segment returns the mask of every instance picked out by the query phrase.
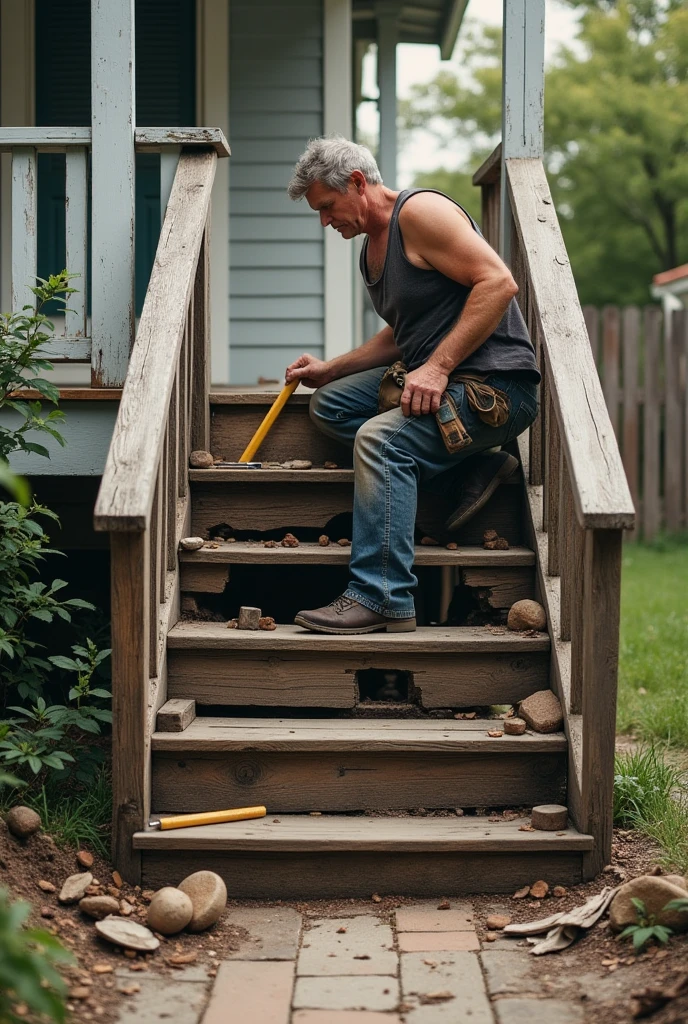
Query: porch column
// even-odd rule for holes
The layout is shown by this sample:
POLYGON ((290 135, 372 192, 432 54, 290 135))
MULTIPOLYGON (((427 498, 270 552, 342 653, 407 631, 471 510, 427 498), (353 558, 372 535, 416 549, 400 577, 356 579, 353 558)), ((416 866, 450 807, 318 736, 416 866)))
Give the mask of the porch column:
POLYGON ((378 45, 377 68, 379 95, 378 107, 379 111, 379 147, 378 162, 384 183, 389 188, 396 189, 397 167, 397 99, 396 70, 396 49, 399 35, 398 22, 401 4, 396 0, 377 0, 375 7, 378 45))
POLYGON ((511 210, 509 202, 504 161, 511 158, 542 157, 544 152, 543 138, 544 128, 544 68, 545 0, 504 0, 502 120, 502 160, 500 226, 500 253, 508 264, 510 255, 511 210))
POLYGON ((135 98, 134 0, 91 0, 92 158, 92 383, 94 387, 122 386, 126 375, 135 324, 134 281, 135 154, 134 150, 135 98))

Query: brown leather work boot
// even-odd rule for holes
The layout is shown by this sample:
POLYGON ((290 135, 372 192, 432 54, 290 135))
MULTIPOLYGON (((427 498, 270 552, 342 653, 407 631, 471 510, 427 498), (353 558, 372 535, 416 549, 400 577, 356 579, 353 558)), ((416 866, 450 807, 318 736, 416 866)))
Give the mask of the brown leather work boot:
POLYGON ((401 619, 386 617, 370 610, 351 598, 340 596, 326 606, 318 609, 302 611, 296 615, 294 623, 312 631, 330 634, 359 634, 377 631, 398 632, 416 631, 416 618, 401 619))

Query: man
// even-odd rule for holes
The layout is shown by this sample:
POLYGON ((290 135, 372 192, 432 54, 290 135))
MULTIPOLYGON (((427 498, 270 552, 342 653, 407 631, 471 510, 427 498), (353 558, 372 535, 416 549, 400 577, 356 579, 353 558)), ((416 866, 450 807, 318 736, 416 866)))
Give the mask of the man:
POLYGON ((539 373, 525 324, 514 298, 518 289, 507 267, 485 241, 469 215, 449 197, 432 190, 395 191, 385 187, 370 151, 335 135, 311 141, 296 166, 287 191, 294 201, 305 197, 325 228, 330 227, 346 238, 367 234, 361 254, 361 271, 375 309, 388 325, 359 348, 326 362, 305 353, 286 369, 286 382, 298 379, 317 390, 310 401, 311 418, 325 434, 354 446, 355 488, 349 586, 343 595, 324 608, 299 612, 294 622, 313 631, 340 634, 414 630, 416 625, 412 591, 418 582, 412 571, 418 485, 456 467, 469 456, 496 449, 471 461, 458 504, 446 527, 458 530, 486 501, 498 485, 517 468, 517 459, 498 448, 520 434, 536 417, 539 373), (408 372, 395 375, 404 383, 399 405, 379 414, 379 390, 389 366, 401 360, 408 372))

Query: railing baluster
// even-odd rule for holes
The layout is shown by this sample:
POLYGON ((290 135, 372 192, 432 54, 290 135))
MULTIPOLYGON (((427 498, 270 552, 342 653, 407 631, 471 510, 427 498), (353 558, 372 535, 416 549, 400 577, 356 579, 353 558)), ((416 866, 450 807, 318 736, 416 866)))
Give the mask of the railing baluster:
POLYGON ((187 494, 188 486, 188 462, 189 450, 188 446, 189 434, 188 413, 189 409, 188 394, 188 362, 187 349, 188 333, 185 325, 180 353, 179 370, 179 434, 178 438, 179 450, 179 464, 178 468, 179 496, 183 497, 187 494))
POLYGON ((571 641, 571 635, 572 574, 574 511, 572 494, 565 452, 561 450, 560 465, 560 487, 561 503, 559 527, 560 587, 560 640, 565 641, 571 641))
POLYGON ((78 290, 74 295, 70 296, 65 313, 65 337, 87 337, 87 223, 88 201, 88 150, 80 147, 67 150, 65 187, 66 201, 66 269, 79 277, 72 283, 78 290))
POLYGON ((197 266, 194 287, 193 348, 193 395, 191 415, 191 446, 193 450, 210 450, 210 413, 208 396, 210 387, 210 340, 209 307, 209 226, 206 226, 197 266))
POLYGON ((176 525, 179 466, 178 437, 179 431, 179 369, 177 369, 171 393, 167 430, 169 465, 167 516, 168 520, 167 535, 167 567, 169 571, 175 571, 177 563, 176 534, 176 525))
POLYGON ((161 549, 162 564, 161 581, 161 603, 165 602, 166 580, 166 572, 169 571, 168 556, 169 513, 170 495, 169 491, 170 475, 169 425, 169 418, 168 418, 163 442, 162 455, 162 498, 161 521, 162 534, 161 549))
POLYGON ((560 568, 560 534, 559 529, 561 498, 561 450, 559 426, 550 387, 548 394, 548 412, 547 487, 547 521, 548 543, 548 571, 551 576, 559 576, 560 568))
POLYGON ((570 564, 571 568, 570 586, 571 590, 571 663, 570 710, 572 714, 582 714, 583 664, 583 624, 584 574, 585 570, 584 557, 586 531, 580 527, 574 514, 572 518, 572 544, 570 564))
POLYGON ((149 677, 156 677, 158 673, 159 596, 159 578, 161 571, 161 553, 160 549, 161 541, 161 474, 159 469, 157 476, 151 515, 151 524, 149 532, 150 557, 149 566, 150 575, 149 594, 149 640, 148 647, 149 677))
POLYGON ((26 305, 34 306, 36 299, 30 288, 36 285, 37 263, 37 161, 35 148, 16 148, 12 155, 12 310, 19 311, 26 305))
POLYGON ((533 345, 535 349, 536 357, 543 379, 540 391, 540 403, 537 416, 529 429, 529 446, 530 450, 529 471, 529 480, 531 485, 536 486, 543 484, 544 420, 544 383, 545 373, 544 356, 534 308, 534 302, 532 294, 529 298, 527 323, 533 345))

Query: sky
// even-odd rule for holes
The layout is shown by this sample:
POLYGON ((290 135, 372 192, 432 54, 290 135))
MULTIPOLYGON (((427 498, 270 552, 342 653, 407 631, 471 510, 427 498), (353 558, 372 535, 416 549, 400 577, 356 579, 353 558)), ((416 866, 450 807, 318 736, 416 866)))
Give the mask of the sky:
MULTIPOLYGON (((437 140, 428 133, 417 132, 413 139, 400 148, 397 187, 409 187, 416 173, 441 166, 454 167, 461 158, 460 146, 452 153, 441 151, 437 140)), ((438 47, 418 44, 400 44, 397 51, 397 89, 400 97, 407 97, 412 85, 431 80, 440 69, 451 67, 451 62, 441 62, 438 47)), ((546 22, 545 59, 550 63, 562 43, 570 44, 576 33, 577 13, 557 0, 546 0, 546 22)), ((476 22, 488 25, 501 25, 503 0, 469 0, 466 16, 476 22)), ((377 113, 373 104, 364 104, 359 114, 359 125, 367 133, 377 135, 377 113)), ((377 96, 375 81, 375 57, 369 54, 364 64, 363 95, 377 96)))

